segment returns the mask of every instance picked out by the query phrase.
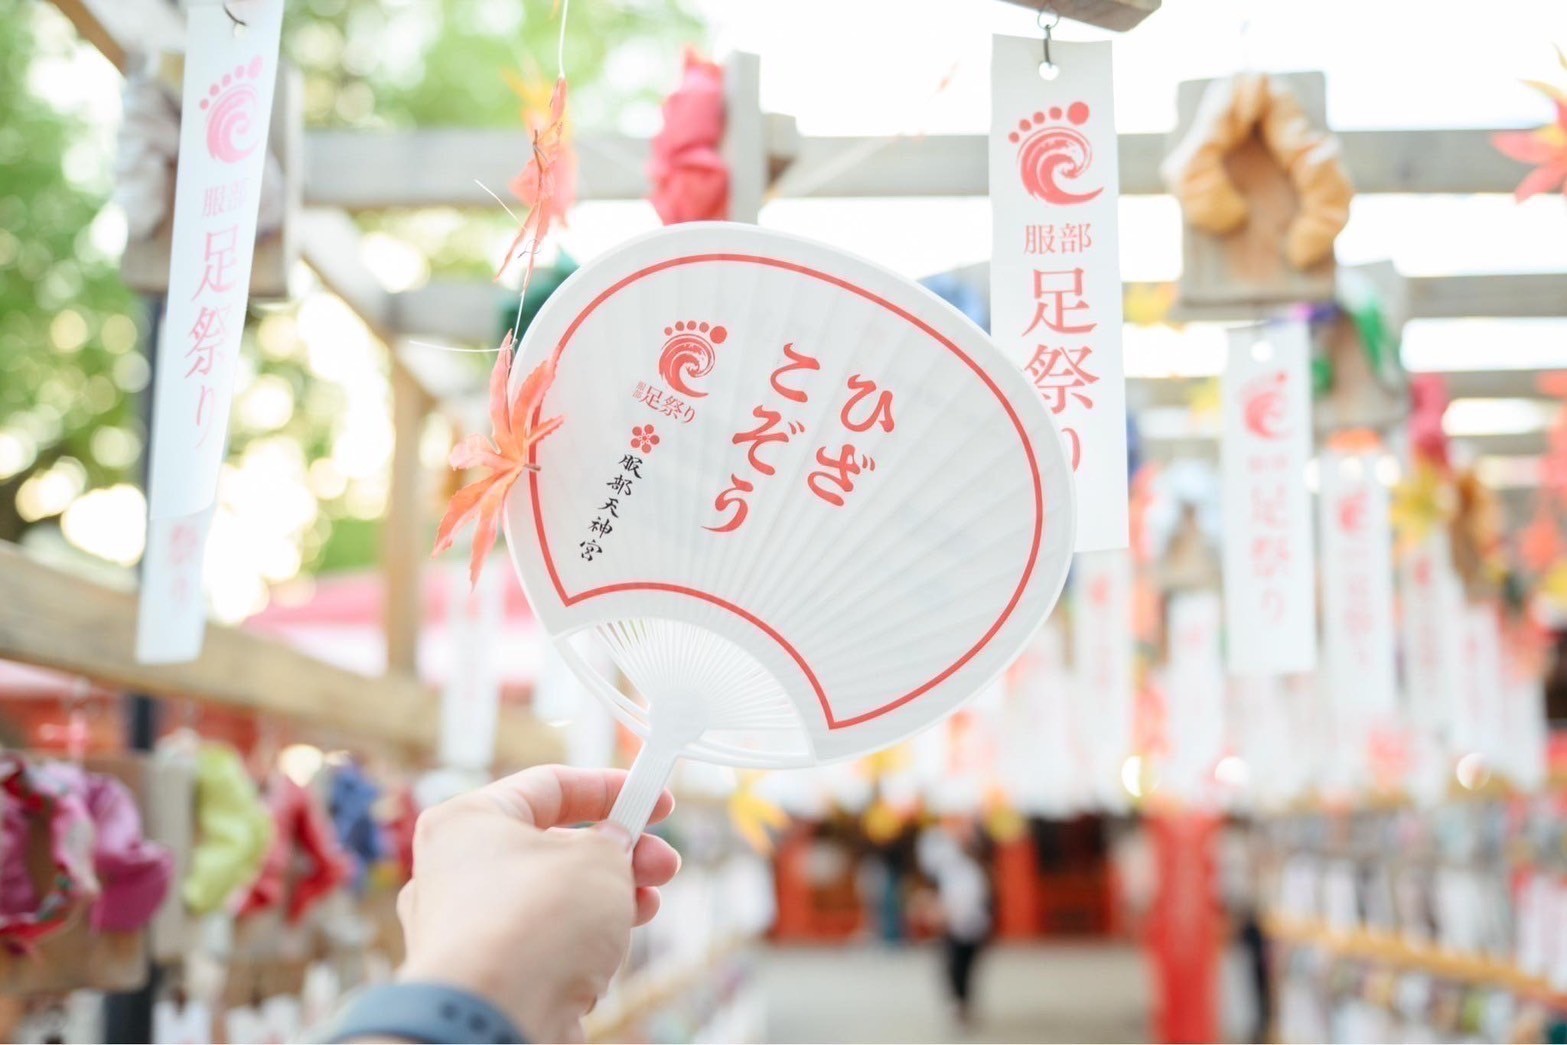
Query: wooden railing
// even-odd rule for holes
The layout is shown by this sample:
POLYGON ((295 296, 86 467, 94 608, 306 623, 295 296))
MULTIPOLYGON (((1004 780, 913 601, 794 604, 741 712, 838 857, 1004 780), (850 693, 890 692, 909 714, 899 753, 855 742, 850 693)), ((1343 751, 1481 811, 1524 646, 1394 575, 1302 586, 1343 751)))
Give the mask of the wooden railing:
MULTIPOLYGON (((210 623, 200 658, 185 664, 151 665, 137 663, 134 656, 137 604, 134 591, 114 589, 39 562, 15 547, 0 542, 0 658, 47 667, 138 692, 250 710, 418 754, 434 750, 439 731, 439 695, 410 675, 393 672, 377 679, 324 663, 276 640, 210 623)), ((556 732, 525 713, 503 712, 497 733, 497 764, 516 767, 559 758, 561 748, 556 732)))

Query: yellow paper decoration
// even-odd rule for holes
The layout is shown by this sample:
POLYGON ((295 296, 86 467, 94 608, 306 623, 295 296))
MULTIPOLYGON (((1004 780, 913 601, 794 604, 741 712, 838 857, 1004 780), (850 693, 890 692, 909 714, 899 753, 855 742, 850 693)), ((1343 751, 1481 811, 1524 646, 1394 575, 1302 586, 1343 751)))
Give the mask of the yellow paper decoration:
POLYGON ((1438 527, 1446 525, 1456 509, 1456 494, 1447 477, 1429 463, 1420 462, 1415 464, 1410 474, 1395 488, 1391 513, 1400 548, 1406 550, 1419 544, 1438 527))
POLYGON ((744 771, 739 774, 739 783, 727 804, 730 821, 738 834, 757 852, 764 855, 771 853, 773 846, 770 831, 782 830, 788 823, 788 815, 779 807, 756 793, 755 788, 762 775, 759 771, 744 771))

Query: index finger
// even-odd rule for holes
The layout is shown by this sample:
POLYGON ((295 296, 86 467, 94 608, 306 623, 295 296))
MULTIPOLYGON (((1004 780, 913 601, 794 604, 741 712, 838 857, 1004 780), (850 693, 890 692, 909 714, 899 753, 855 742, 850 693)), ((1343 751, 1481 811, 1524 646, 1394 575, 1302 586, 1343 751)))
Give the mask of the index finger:
MULTIPOLYGON (((571 824, 604 820, 610 812, 627 776, 626 770, 594 769, 551 765, 533 767, 492 782, 478 792, 493 801, 507 814, 541 829, 571 824)), ((655 806, 649 823, 655 823, 666 817, 674 807, 673 795, 665 789, 655 806)))

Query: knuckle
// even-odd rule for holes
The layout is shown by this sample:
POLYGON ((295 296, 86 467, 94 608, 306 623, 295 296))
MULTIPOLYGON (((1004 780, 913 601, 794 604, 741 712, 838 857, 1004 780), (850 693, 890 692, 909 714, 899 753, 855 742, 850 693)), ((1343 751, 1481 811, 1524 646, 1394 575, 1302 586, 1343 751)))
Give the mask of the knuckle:
POLYGON ((414 834, 414 846, 416 851, 432 844, 435 838, 452 819, 454 812, 452 805, 454 799, 431 807, 423 811, 416 820, 414 834))

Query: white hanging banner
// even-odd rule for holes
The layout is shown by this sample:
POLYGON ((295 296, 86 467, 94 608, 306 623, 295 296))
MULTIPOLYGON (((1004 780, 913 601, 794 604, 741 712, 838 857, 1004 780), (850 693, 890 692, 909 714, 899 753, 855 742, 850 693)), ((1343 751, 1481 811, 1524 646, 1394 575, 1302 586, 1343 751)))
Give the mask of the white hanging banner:
POLYGON ((202 578, 206 541, 216 504, 186 516, 149 519, 138 596, 136 661, 145 664, 182 663, 194 660, 200 655, 206 626, 206 604, 202 578))
POLYGON ((1213 770, 1223 750, 1225 678, 1220 653, 1220 608, 1218 595, 1210 592, 1190 592, 1171 596, 1166 624, 1168 656, 1165 674, 1166 725, 1169 754, 1159 787, 1174 797, 1187 801, 1200 801, 1210 796, 1213 770))
POLYGON ((1502 759, 1497 767, 1515 788, 1526 793, 1536 792, 1545 785, 1548 773, 1549 730, 1546 718, 1544 684, 1536 669, 1504 647, 1503 674, 1505 688, 1502 695, 1503 735, 1499 753, 1502 759))
POLYGON ((1377 454, 1344 454, 1328 451, 1320 456, 1319 530, 1322 554, 1323 654, 1335 720, 1339 726, 1340 754, 1351 763, 1350 785, 1365 784, 1373 733, 1384 734, 1392 728, 1397 706, 1392 580, 1393 571, 1388 492, 1376 475, 1377 454))
POLYGON ((1450 738, 1459 697, 1463 643, 1463 601, 1461 583, 1454 568, 1446 532, 1438 527, 1405 554, 1400 570, 1400 586, 1407 709, 1411 724, 1419 738, 1451 753, 1450 738))
POLYGON ((251 0, 234 6, 246 24, 240 29, 219 2, 188 4, 183 99, 173 220, 169 292, 158 345, 149 504, 151 519, 193 515, 212 504, 224 451, 239 347, 245 321, 262 178, 277 70, 283 0, 251 0))
POLYGON ((1078 554, 1074 561, 1072 599, 1073 642, 1077 720, 1081 724, 1092 793, 1100 803, 1114 809, 1125 804, 1127 796, 1121 781, 1122 764, 1131 753, 1134 704, 1131 559, 1129 551, 1118 549, 1078 554))
POLYGON ((1122 292, 1118 248, 1119 171, 1109 43, 1051 43, 1051 54, 1059 75, 1048 82, 1040 76, 1041 40, 997 35, 993 45, 989 184, 993 215, 991 274, 991 333, 996 344, 1022 367, 1052 412, 1074 472, 1078 498, 1077 551, 1127 547, 1128 511, 1125 384, 1122 354, 1122 292))
POLYGON ((1035 751, 1039 772, 1039 804, 1044 815, 1060 817, 1073 814, 1081 807, 1083 795, 1079 732, 1074 721, 1070 678, 1067 667, 1064 639, 1060 627, 1053 622, 1048 622, 1038 631, 1025 656, 1033 659, 1024 698, 1035 702, 1039 711, 1039 738, 1042 743, 1035 751))
POLYGON ((484 772, 493 764, 500 697, 500 677, 495 652, 499 647, 504 613, 504 574, 495 570, 484 571, 471 587, 466 568, 452 567, 448 581, 450 588, 447 628, 451 653, 442 694, 439 759, 442 766, 484 772))
POLYGON ((1306 795, 1319 779, 1317 734, 1323 725, 1318 702, 1312 697, 1312 676, 1258 676, 1237 676, 1230 680, 1230 710, 1236 721, 1231 732, 1247 768, 1246 795, 1250 808, 1277 810, 1306 795))
POLYGON ((1224 525, 1223 560, 1228 666, 1234 674, 1281 674, 1312 670, 1316 660, 1316 609, 1310 502, 1304 476, 1311 451, 1312 423, 1308 372, 1309 342, 1304 322, 1290 321, 1231 329, 1223 387, 1223 439, 1222 446, 1224 525))
POLYGON ((1504 687, 1500 630, 1496 605, 1488 603, 1464 604, 1462 616, 1463 638, 1458 702, 1453 711, 1452 741, 1456 754, 1480 753, 1492 768, 1506 758, 1500 753, 1504 732, 1504 687))
POLYGON ((1012 806, 1026 815, 1047 816, 1051 811, 1042 764, 1048 755, 1050 722, 1048 705, 1037 687, 1034 652, 1027 651, 1006 673, 1005 700, 997 725, 998 770, 1002 788, 1012 806))

